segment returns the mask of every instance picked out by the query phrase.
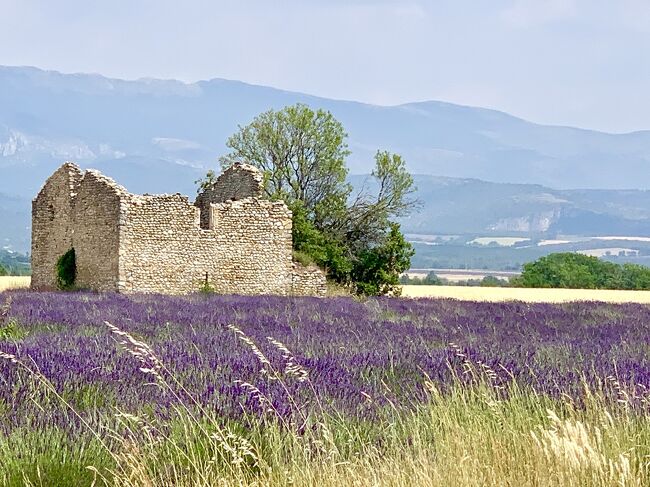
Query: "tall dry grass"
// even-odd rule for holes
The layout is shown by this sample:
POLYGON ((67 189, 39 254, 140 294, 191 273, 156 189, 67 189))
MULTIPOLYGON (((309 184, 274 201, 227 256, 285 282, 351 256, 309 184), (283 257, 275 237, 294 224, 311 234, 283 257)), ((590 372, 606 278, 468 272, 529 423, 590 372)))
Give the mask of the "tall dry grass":
POLYGON ((183 434, 160 444, 146 442, 126 448, 120 460, 126 474, 111 479, 118 485, 147 485, 210 486, 215 485, 396 486, 489 486, 498 485, 537 486, 646 486, 650 480, 648 469, 648 420, 612 414, 600 406, 581 412, 555 404, 556 410, 546 409, 525 396, 498 402, 484 390, 465 391, 445 397, 433 397, 431 403, 411 414, 396 414, 375 425, 357 425, 325 416, 317 429, 304 435, 289 433, 278 424, 256 425, 248 431, 233 433, 229 443, 212 443, 188 417, 181 420, 183 434), (219 451, 231 454, 231 467, 227 468, 216 459, 219 451), (187 445, 192 445, 187 451, 190 462, 180 450, 187 445))

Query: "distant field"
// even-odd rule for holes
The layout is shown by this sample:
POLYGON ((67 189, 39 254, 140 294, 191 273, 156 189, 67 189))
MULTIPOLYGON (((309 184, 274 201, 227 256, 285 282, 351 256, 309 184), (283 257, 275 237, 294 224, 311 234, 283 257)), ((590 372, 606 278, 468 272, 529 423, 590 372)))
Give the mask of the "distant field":
POLYGON ((600 258, 608 256, 621 256, 619 255, 628 256, 637 256, 639 253, 639 251, 635 249, 620 247, 611 247, 607 248, 598 248, 594 249, 582 250, 576 251, 579 253, 585 255, 592 256, 600 258))
POLYGON ((434 272, 437 277, 443 278, 451 282, 457 282, 471 280, 480 280, 487 276, 491 276, 503 279, 509 279, 520 275, 520 272, 508 271, 501 271, 478 269, 439 269, 435 268, 423 269, 417 269, 413 268, 406 272, 407 275, 412 278, 425 278, 430 272, 434 272))
POLYGON ((461 300, 482 301, 491 301, 491 302, 516 300, 530 302, 545 302, 554 303, 576 301, 596 301, 616 303, 650 303, 650 291, 599 290, 563 289, 497 288, 451 286, 402 285, 403 292, 401 296, 413 298, 423 297, 440 298, 452 298, 461 300))
POLYGON ((597 237, 592 237, 593 240, 620 240, 627 241, 650 242, 650 237, 627 236, 601 236, 597 237))
POLYGON ((497 244, 497 245, 509 247, 521 242, 526 242, 530 240, 530 238, 512 237, 479 237, 467 242, 470 244, 484 245, 497 244))
POLYGON ((639 236, 601 237, 554 235, 552 239, 539 240, 535 239, 527 242, 515 242, 516 237, 492 237, 483 235, 477 236, 472 235, 458 236, 454 239, 443 240, 438 236, 419 235, 416 237, 408 237, 414 246, 416 252, 411 262, 412 268, 464 268, 502 270, 517 270, 527 263, 554 252, 586 252, 616 263, 632 263, 650 266, 650 237, 639 236))
POLYGON ((8 289, 21 288, 25 288, 29 287, 30 283, 30 276, 0 276, 0 291, 8 289))

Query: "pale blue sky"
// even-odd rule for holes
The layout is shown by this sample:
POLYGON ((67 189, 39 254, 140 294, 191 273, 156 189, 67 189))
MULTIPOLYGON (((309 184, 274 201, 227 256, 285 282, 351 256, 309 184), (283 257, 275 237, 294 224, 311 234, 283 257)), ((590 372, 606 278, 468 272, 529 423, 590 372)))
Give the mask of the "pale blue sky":
POLYGON ((570 125, 617 132, 650 129, 650 0, 347 0, 182 0, 0 0, 0 65, 29 65, 68 72, 94 72, 121 78, 158 77, 190 81, 217 77, 234 79, 330 97, 384 104, 433 99, 500 109, 537 122, 570 125))

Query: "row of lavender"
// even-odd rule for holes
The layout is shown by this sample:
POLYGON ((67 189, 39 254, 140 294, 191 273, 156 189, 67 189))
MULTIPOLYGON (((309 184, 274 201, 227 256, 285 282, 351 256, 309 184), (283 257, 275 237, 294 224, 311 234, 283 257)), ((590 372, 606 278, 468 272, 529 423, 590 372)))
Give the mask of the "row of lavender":
MULTIPOLYGON (((159 416, 168 415, 175 398, 151 384, 151 376, 140 371, 141 363, 119 347, 107 321, 148 344, 185 390, 203 405, 232 418, 248 412, 261 412, 266 406, 250 391, 253 386, 270 399, 276 414, 289 415, 296 409, 288 394, 307 409, 315 406, 315 395, 324 407, 361 418, 373 416, 385 403, 408 408, 426 399, 424 380, 426 375, 443 391, 453 380, 472 380, 473 374, 465 374, 468 362, 483 371, 495 387, 506 387, 513 380, 544 395, 570 397, 579 404, 587 387, 611 392, 613 401, 624 395, 631 408, 646 408, 650 383, 650 307, 641 305, 577 304, 472 303, 447 300, 377 299, 361 302, 345 298, 329 299, 265 297, 202 297, 127 296, 102 294, 15 292, 0 294, 0 303, 12 298, 3 327, 14 331, 0 335, 0 351, 17 357, 51 381, 57 391, 79 411, 93 417, 118 410, 138 413, 148 411, 159 416), (271 378, 270 366, 281 371, 287 360, 282 344, 294 353, 296 362, 309 372, 309 388, 297 375, 282 382, 271 378), (266 365, 229 325, 235 325, 252 340, 271 361, 266 365)), ((34 427, 49 425, 73 426, 79 420, 64 409, 47 405, 50 398, 40 385, 8 359, 0 362, 0 426, 6 431, 25 424, 34 427)))

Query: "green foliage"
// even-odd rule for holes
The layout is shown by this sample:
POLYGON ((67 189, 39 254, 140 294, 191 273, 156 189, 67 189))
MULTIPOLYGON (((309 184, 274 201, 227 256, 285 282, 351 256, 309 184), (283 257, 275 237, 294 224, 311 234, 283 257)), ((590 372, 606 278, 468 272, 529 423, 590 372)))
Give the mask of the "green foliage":
POLYGON ((444 284, 445 280, 444 280, 435 274, 436 273, 432 271, 427 274, 427 275, 423 280, 423 282, 427 285, 440 285, 444 284))
POLYGON ((22 339, 27 334, 25 330, 21 328, 15 318, 9 318, 9 315, 11 308, 12 299, 10 295, 4 304, 0 308, 0 341, 14 341, 22 339))
MULTIPOLYGON (((352 187, 346 180, 348 173, 345 160, 349 153, 344 128, 330 113, 323 110, 315 111, 303 104, 297 104, 278 111, 272 110, 263 113, 228 139, 227 145, 232 151, 220 160, 225 168, 235 162, 248 162, 263 171, 267 198, 284 200, 293 211, 293 244, 295 258, 301 262, 314 263, 325 269, 330 279, 345 286, 352 286, 361 294, 382 294, 394 292, 399 281, 399 273, 408 268, 413 251, 400 232, 398 225, 391 223, 393 217, 406 215, 418 202, 411 197, 414 192, 413 181, 401 156, 384 151, 378 151, 375 157, 375 168, 371 174, 376 190, 373 194, 364 189, 352 196, 352 187)), ((207 185, 215 176, 209 172, 205 179, 197 182, 207 185)))
POLYGON ((405 162, 401 156, 384 151, 377 151, 375 158, 375 168, 371 174, 371 185, 376 187, 374 194, 365 189, 365 185, 348 206, 345 217, 339 219, 332 227, 358 247, 365 247, 372 246, 382 241, 389 230, 391 218, 408 215, 411 210, 419 205, 418 201, 412 197, 415 191, 412 177, 406 169, 405 162))
POLYGON ((198 185, 197 192, 198 194, 209 188, 213 186, 218 176, 216 174, 213 170, 208 170, 205 177, 195 180, 194 183, 198 185))
POLYGON ((435 272, 431 271, 424 278, 418 277, 411 277, 407 274, 403 274, 400 278, 400 283, 406 285, 449 285, 448 281, 436 275, 435 272))
POLYGON ((261 114, 227 140, 226 144, 232 151, 220 159, 225 169, 235 162, 246 162, 259 168, 264 174, 266 195, 272 199, 282 199, 290 205, 296 202, 301 202, 317 225, 323 225, 338 217, 352 189, 346 181, 348 170, 344 161, 349 154, 346 141, 347 136, 342 125, 328 112, 320 109, 315 111, 303 104, 297 104, 278 111, 270 110, 261 114))
POLYGON ((313 263, 326 270, 329 277, 339 283, 348 284, 353 266, 344 244, 331 235, 317 229, 313 221, 309 219, 304 205, 300 202, 296 202, 292 205, 293 219, 292 235, 295 254, 301 263, 308 265, 313 263))
POLYGON ((0 341, 7 341, 16 342, 21 340, 28 336, 28 332, 24 328, 20 327, 16 321, 11 320, 5 325, 0 328, 0 341))
POLYGON ((445 282, 445 280, 441 278, 432 271, 427 274, 423 280, 424 285, 443 285, 445 282))
POLYGON ((650 290, 650 268, 648 267, 636 264, 631 264, 627 263, 622 265, 622 277, 623 289, 638 290, 650 290))
POLYGON ((199 287, 199 292, 208 295, 213 294, 217 291, 216 290, 209 280, 209 276, 207 272, 204 279, 201 283, 199 287))
POLYGON ((379 193, 377 197, 378 202, 392 215, 399 216, 407 215, 412 207, 418 203, 410 197, 414 190, 414 181, 412 176, 406 169, 406 161, 398 154, 392 154, 387 151, 377 151, 375 158, 376 167, 371 173, 380 186, 379 193))
POLYGON ((6 276, 8 275, 8 271, 0 264, 0 276, 6 276))
POLYGON ((57 260, 56 266, 57 282, 58 288, 62 290, 69 290, 74 288, 76 277, 76 260, 74 248, 71 248, 57 260))
POLYGON ((5 324, 0 323, 0 341, 13 341, 20 340, 27 335, 26 331, 19 326, 17 322, 13 319, 8 319, 5 324))
POLYGON ((512 284, 523 287, 555 288, 608 289, 626 289, 645 290, 650 289, 650 268, 638 265, 630 264, 620 265, 600 260, 598 258, 577 253, 555 253, 541 258, 534 262, 525 264, 521 276, 512 280, 512 284))
POLYGON ((363 251, 355 262, 352 273, 352 278, 359 294, 368 295, 400 294, 399 275, 410 267, 410 259, 414 252, 412 247, 405 239, 397 223, 389 223, 390 230, 384 242, 380 245, 363 251))
POLYGON ((199 288, 199 292, 203 294, 214 294, 216 291, 214 287, 208 282, 203 282, 199 288))
POLYGON ((293 250, 292 254, 293 262, 296 262, 304 266, 309 266, 316 265, 316 263, 310 255, 306 253, 301 251, 293 250))
POLYGON ((482 287, 507 287, 511 283, 506 279, 501 279, 497 277, 493 276, 485 276, 480 280, 479 285, 482 287))

